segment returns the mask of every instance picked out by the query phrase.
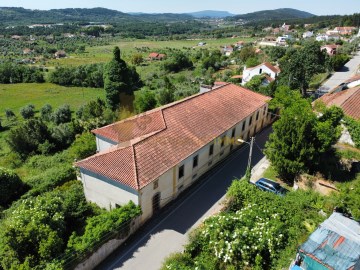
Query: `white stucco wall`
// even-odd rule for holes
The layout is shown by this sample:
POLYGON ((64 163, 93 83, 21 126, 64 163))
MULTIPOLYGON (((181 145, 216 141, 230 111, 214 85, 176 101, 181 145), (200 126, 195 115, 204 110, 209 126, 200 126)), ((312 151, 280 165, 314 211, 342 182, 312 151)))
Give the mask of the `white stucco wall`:
POLYGON ((266 66, 264 65, 262 65, 253 69, 244 69, 243 73, 243 77, 242 84, 243 85, 251 80, 254 76, 259 75, 264 73, 269 74, 270 77, 274 79, 276 78, 277 73, 276 73, 271 70, 266 66))
POLYGON ((137 206, 139 203, 137 192, 129 187, 127 187, 111 180, 106 179, 99 175, 95 175, 90 172, 85 171, 81 169, 81 177, 84 189, 84 192, 87 200, 95 203, 101 207, 108 209, 115 208, 116 204, 121 205, 127 204, 131 199, 137 206))
POLYGON ((96 140, 97 150, 98 152, 106 150, 111 147, 118 144, 102 137, 98 135, 96 135, 96 140))

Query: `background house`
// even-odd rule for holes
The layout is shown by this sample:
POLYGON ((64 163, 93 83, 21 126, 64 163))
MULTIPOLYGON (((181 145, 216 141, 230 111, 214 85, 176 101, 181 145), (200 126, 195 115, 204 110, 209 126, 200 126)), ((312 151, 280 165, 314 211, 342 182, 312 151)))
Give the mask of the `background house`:
POLYGON ((246 66, 244 67, 242 79, 242 85, 243 85, 250 81, 255 75, 266 74, 271 78, 273 79, 277 79, 276 78, 280 72, 280 70, 278 67, 274 66, 268 62, 265 62, 257 66, 250 68, 246 68, 246 66))
POLYGON ((344 112, 344 114, 357 120, 359 120, 360 118, 360 86, 344 90, 337 92, 337 91, 323 95, 319 100, 323 101, 324 102, 326 106, 331 107, 329 106, 335 105, 342 108, 344 112))
POLYGON ((60 50, 56 52, 55 52, 54 56, 56 57, 54 58, 61 58, 66 57, 66 52, 64 50, 60 50))
POLYGON ((149 54, 148 59, 151 60, 162 60, 166 58, 166 55, 165 54, 161 54, 156 52, 153 52, 149 54))
POLYGON ((338 49, 341 46, 339 45, 334 44, 331 44, 322 46, 321 47, 320 49, 322 50, 326 50, 327 54, 331 56, 336 54, 338 49))
POLYGON ((175 198, 185 189, 192 184, 202 175, 236 148, 236 137, 246 140, 265 126, 271 121, 271 117, 268 113, 268 102, 270 98, 232 84, 225 84, 211 91, 190 97, 93 131, 95 133, 98 153, 86 159, 76 163, 80 170, 86 198, 102 207, 109 209, 126 203, 131 200, 142 208, 142 221, 149 218, 160 208, 175 198))

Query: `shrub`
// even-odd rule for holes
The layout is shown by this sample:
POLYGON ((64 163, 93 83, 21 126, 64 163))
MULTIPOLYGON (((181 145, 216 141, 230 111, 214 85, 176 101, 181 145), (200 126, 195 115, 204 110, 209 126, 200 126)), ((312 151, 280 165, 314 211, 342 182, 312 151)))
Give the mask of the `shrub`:
POLYGON ((67 182, 71 180, 76 180, 76 175, 75 170, 72 166, 68 165, 64 165, 62 166, 54 167, 50 168, 39 174, 30 177, 26 179, 26 183, 31 187, 30 191, 24 195, 26 197, 39 195, 40 194, 53 189, 58 186, 60 186, 67 182))
POLYGON ((29 119, 33 117, 34 117, 35 113, 35 109, 34 105, 30 104, 20 109, 20 113, 23 118, 25 119, 29 119))
POLYGON ((66 123, 71 121, 71 113, 70 106, 66 104, 60 107, 53 113, 52 118, 53 122, 57 125, 58 125, 62 123, 66 123))
POLYGON ((0 195, 1 193, 0 200, 0 206, 5 206, 15 200, 21 195, 25 188, 24 184, 18 175, 11 171, 0 167, 0 195))
POLYGON ((111 233, 115 236, 117 235, 120 239, 128 234, 130 227, 130 221, 141 214, 140 208, 130 201, 127 205, 114 209, 109 212, 105 212, 97 216, 92 217, 87 219, 84 233, 80 236, 73 234, 70 238, 68 242, 67 251, 68 253, 81 252, 92 252, 105 236, 111 233))
POLYGON ((345 124, 348 129, 349 132, 354 143, 357 148, 360 148, 360 121, 357 121, 349 117, 345 117, 345 124))
POLYGON ((45 104, 40 110, 41 115, 41 119, 45 121, 50 121, 51 119, 52 112, 53 110, 51 105, 49 104, 45 104))
POLYGON ((26 159, 29 156, 38 153, 40 153, 39 146, 47 141, 51 141, 50 133, 47 127, 41 120, 35 119, 30 119, 14 129, 10 130, 10 132, 6 140, 10 146, 11 150, 19 154, 22 159, 26 159))

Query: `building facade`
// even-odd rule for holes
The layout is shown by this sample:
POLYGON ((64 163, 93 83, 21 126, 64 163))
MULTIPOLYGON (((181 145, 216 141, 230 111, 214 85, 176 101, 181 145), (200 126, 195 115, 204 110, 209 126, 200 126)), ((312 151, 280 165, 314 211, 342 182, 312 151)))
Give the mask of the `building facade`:
POLYGON ((227 84, 208 92, 199 94, 93 131, 96 136, 98 153, 76 164, 80 170, 86 198, 102 207, 109 209, 125 204, 130 200, 142 207, 142 221, 147 220, 159 209, 175 198, 183 191, 194 183, 206 172, 239 146, 237 139, 247 140, 257 132, 270 123, 272 118, 268 113, 268 102, 270 98, 232 84, 227 84))
POLYGON ((265 62, 257 66, 249 68, 244 67, 242 79, 242 85, 244 85, 251 80, 254 76, 263 74, 267 74, 268 76, 274 80, 275 80, 279 73, 280 73, 280 69, 267 62, 265 62))

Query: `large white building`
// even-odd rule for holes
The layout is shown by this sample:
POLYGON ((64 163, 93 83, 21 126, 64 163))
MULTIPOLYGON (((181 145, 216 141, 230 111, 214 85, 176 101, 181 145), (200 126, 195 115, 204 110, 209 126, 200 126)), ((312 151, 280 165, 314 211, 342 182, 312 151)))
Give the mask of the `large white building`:
POLYGON ((279 73, 280 73, 280 69, 277 67, 267 62, 265 62, 257 66, 249 68, 244 67, 242 79, 242 85, 244 85, 251 80, 254 76, 263 74, 267 74, 271 79, 275 80, 279 73))
POLYGON ((75 163, 80 169, 86 198, 102 207, 110 209, 124 204, 131 200, 142 208, 142 222, 152 216, 154 212, 175 198, 186 188, 238 146, 237 138, 245 140, 270 123, 271 117, 268 113, 268 102, 270 98, 232 84, 227 84, 209 92, 198 94, 190 97, 93 131, 96 136, 98 153, 86 159, 75 163))

